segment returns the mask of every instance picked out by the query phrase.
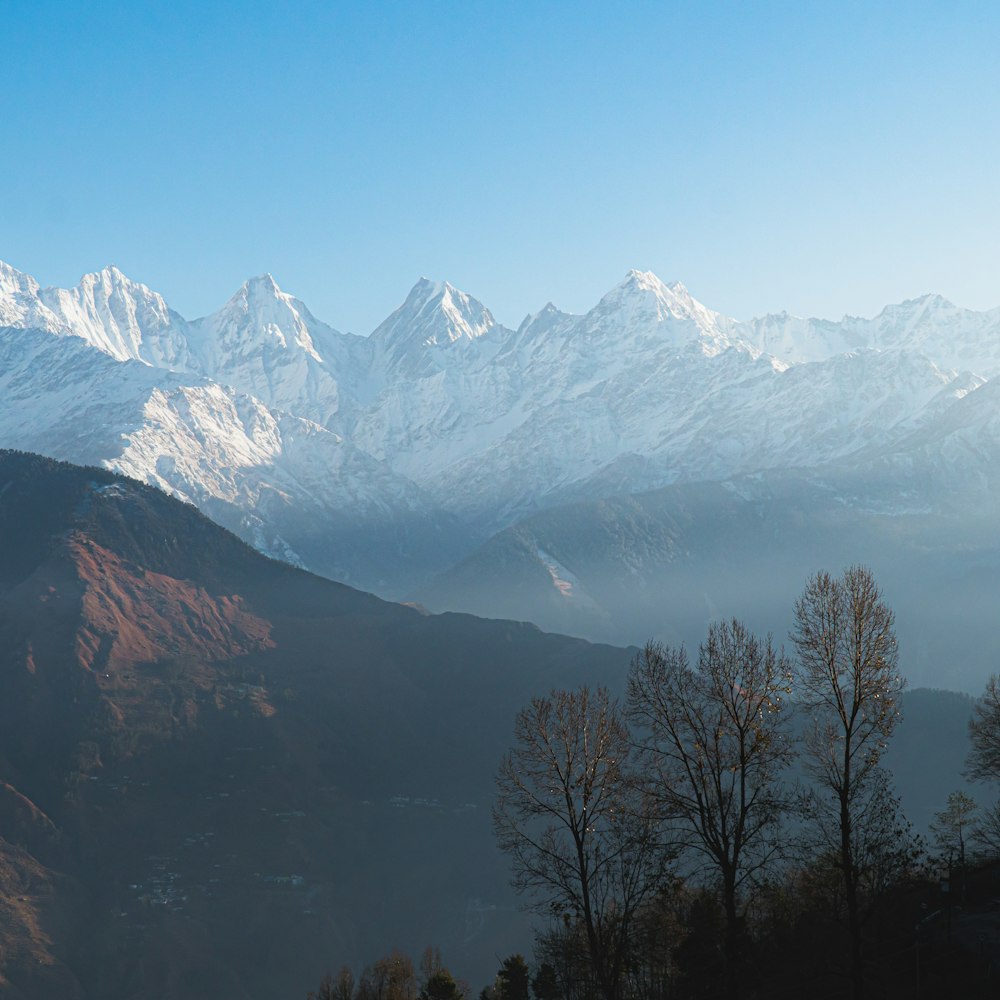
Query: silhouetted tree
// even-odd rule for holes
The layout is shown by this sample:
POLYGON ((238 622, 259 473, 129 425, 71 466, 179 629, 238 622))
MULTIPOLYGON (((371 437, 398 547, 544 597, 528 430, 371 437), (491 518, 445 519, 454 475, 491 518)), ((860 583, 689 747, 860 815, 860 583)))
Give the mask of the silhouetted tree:
POLYGON ((336 1000, 335 985, 332 975, 328 972, 324 976, 321 981, 317 990, 308 992, 307 996, 307 1000, 336 1000))
POLYGON ((464 994, 450 972, 445 968, 439 968, 431 974, 421 990, 419 996, 419 1000, 464 1000, 464 994))
POLYGON ((1000 780, 1000 678, 994 674, 988 680, 983 694, 975 705, 969 727, 971 747, 967 760, 967 772, 970 777, 977 780, 1000 780))
POLYGON ((354 1000, 355 986, 354 977, 352 971, 348 966, 344 965, 340 969, 333 985, 332 1000, 354 1000))
POLYGON ((930 831, 939 850, 943 855, 955 858, 961 867, 965 868, 967 843, 976 824, 975 815, 979 808, 974 800, 964 792, 959 790, 949 794, 946 808, 936 814, 930 826, 930 831))
POLYGON ((977 855, 987 859, 994 860, 1000 858, 1000 801, 983 810, 970 835, 970 839, 977 847, 977 855))
POLYGON ((605 1000, 620 1000, 632 919, 645 898, 661 884, 665 865, 654 836, 653 825, 637 795, 627 767, 632 743, 617 705, 603 688, 592 693, 585 687, 576 692, 554 691, 547 697, 537 697, 516 717, 515 745, 502 762, 497 781, 499 793, 492 813, 499 846, 512 857, 515 889, 535 895, 533 907, 565 916, 583 928, 594 975, 605 1000))
POLYGON ((443 964, 441 958, 440 949, 434 946, 429 945, 424 950, 421 956, 420 963, 420 979, 421 985, 426 984, 430 978, 432 974, 443 968, 443 964))
POLYGON ((677 882, 647 902, 637 916, 633 936, 632 960, 629 979, 629 993, 632 1000, 657 1000, 674 996, 679 970, 676 955, 681 944, 690 934, 687 905, 691 895, 681 882, 677 882))
POLYGON ((795 623, 792 635, 799 657, 799 691, 813 723, 804 743, 810 769, 817 786, 808 807, 816 830, 836 848, 843 887, 850 941, 851 980, 856 999, 864 994, 862 889, 888 859, 880 850, 891 845, 895 832, 903 829, 888 777, 877 764, 899 718, 899 695, 904 684, 897 670, 898 656, 893 613, 884 601, 870 569, 854 565, 837 579, 822 571, 809 580, 795 607, 795 623))
POLYGON ((556 986, 555 995, 562 1000, 596 1000, 603 994, 594 974, 586 933, 581 921, 570 918, 568 914, 564 914, 562 920, 554 921, 535 941, 535 956, 540 965, 549 967, 552 971, 556 986))
POLYGON ((633 662, 628 685, 629 720, 636 726, 649 792, 659 803, 671 840, 719 880, 724 911, 728 992, 732 997, 740 991, 739 956, 747 888, 765 869, 779 848, 778 827, 785 804, 779 777, 793 756, 782 708, 791 683, 791 663, 766 639, 759 639, 737 620, 713 624, 692 668, 683 648, 670 648, 651 641, 633 662))
POLYGON ((532 992, 536 1000, 560 1000, 561 994, 555 968, 549 962, 544 962, 539 965, 531 983, 532 992))
POLYGON ((496 994, 499 1000, 529 1000, 530 972, 526 961, 522 955, 514 954, 504 960, 497 974, 496 981, 496 994))
MULTIPOLYGON (((983 695, 976 702, 969 725, 971 747, 967 759, 966 774, 975 780, 987 782, 1000 781, 1000 677, 993 675, 987 681, 983 695)), ((990 858, 1000 857, 1000 802, 984 810, 972 835, 981 853, 990 858)))
POLYGON ((378 960, 364 970, 357 987, 356 1000, 417 1000, 417 985, 412 958, 395 949, 391 954, 378 960))

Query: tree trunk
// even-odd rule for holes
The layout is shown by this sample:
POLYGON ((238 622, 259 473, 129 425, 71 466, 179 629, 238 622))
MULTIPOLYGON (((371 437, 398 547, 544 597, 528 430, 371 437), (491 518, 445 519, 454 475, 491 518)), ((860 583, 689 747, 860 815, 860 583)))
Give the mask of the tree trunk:
POLYGON ((725 976, 726 994, 729 1000, 738 1000, 741 990, 740 968, 741 946, 741 930, 736 901, 735 872, 726 871, 724 875, 724 897, 726 916, 725 955, 725 976))
POLYGON ((852 986, 852 995, 855 1000, 862 1000, 864 987, 861 915, 858 896, 857 871, 854 863, 852 843, 852 820, 849 807, 848 786, 841 793, 841 863, 843 871, 850 940, 850 967, 852 986))

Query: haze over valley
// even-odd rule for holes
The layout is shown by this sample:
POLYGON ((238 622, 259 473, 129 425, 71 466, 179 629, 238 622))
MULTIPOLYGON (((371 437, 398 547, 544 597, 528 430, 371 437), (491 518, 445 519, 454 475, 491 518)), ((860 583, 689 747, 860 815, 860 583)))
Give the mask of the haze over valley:
POLYGON ((0 430, 5 445, 122 472, 186 500, 269 555, 392 599, 535 622, 546 628, 623 645, 654 636, 694 643, 719 613, 744 614, 783 636, 791 597, 814 568, 869 561, 896 599, 911 682, 977 691, 990 664, 980 610, 996 597, 996 488, 1000 447, 992 378, 1000 369, 1000 309, 977 313, 930 294, 887 307, 872 319, 815 320, 781 314, 737 322, 699 303, 684 286, 633 270, 583 316, 568 315, 549 304, 511 330, 496 323, 486 305, 446 283, 420 279, 397 309, 366 338, 338 333, 267 275, 247 281, 218 312, 185 320, 155 292, 110 266, 71 289, 44 288, 32 277, 0 264, 0 430))
POLYGON ((9 0, 4 4, 0 185, 0 1000, 988 1000, 1000 969, 1000 672, 996 623, 1000 597, 1000 102, 1000 5, 754 3, 376 3, 9 0))
MULTIPOLYGON (((529 624, 452 614, 431 615, 374 597, 262 556, 193 508, 135 480, 18 452, 0 452, 0 542, 6 555, 0 573, 0 996, 192 1000, 300 995, 335 961, 361 968, 390 947, 416 954, 431 940, 461 975, 488 982, 500 954, 527 949, 533 923, 510 888, 507 861, 495 849, 490 819, 496 766, 509 742, 514 714, 540 691, 602 685, 621 695, 635 651, 546 633, 529 624)), ((930 821, 964 765, 971 698, 939 691, 914 691, 905 697, 905 718, 888 757, 910 817, 922 828, 930 821)))

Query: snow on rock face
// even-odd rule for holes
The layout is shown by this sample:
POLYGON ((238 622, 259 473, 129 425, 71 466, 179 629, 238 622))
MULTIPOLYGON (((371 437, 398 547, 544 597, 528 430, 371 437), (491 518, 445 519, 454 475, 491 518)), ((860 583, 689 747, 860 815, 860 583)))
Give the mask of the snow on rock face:
POLYGON ((937 294, 925 296, 888 306, 874 318, 846 317, 838 322, 797 317, 782 313, 735 324, 734 330, 737 336, 755 349, 772 354, 792 364, 826 360, 844 352, 867 349, 920 351, 943 368, 967 370, 991 377, 1000 372, 1000 309, 978 312, 959 308, 937 294))
POLYGON ((1000 485, 1000 381, 980 382, 956 389, 952 387, 950 405, 940 407, 937 419, 920 425, 885 449, 868 448, 859 452, 856 463, 862 477, 874 479, 889 475, 896 480, 910 484, 914 492, 938 494, 944 507, 972 509, 972 519, 995 509, 995 497, 1000 485))
POLYGON ((517 341, 529 342, 552 335, 561 335, 571 326, 579 320, 578 316, 562 312, 549 301, 544 308, 537 313, 526 317, 516 332, 517 341))
POLYGON ((267 405, 294 411, 326 425, 355 391, 363 391, 366 375, 363 369, 371 347, 361 338, 345 336, 314 317, 301 301, 281 291, 270 274, 251 279, 215 314, 189 322, 168 307, 161 295, 128 278, 114 265, 86 276, 75 289, 40 288, 34 279, 0 263, 0 323, 76 336, 119 361, 136 360, 166 370, 202 375, 259 397, 267 405))
POLYGON ((943 366, 991 377, 1000 374, 1000 308, 979 313, 957 307, 939 295, 930 295, 889 307, 868 323, 874 327, 874 346, 884 349, 906 347, 923 352, 943 366))
POLYGON ((343 345, 350 339, 315 318, 301 301, 281 291, 270 273, 247 281, 220 311, 189 324, 188 341, 196 371, 256 396, 268 405, 298 413, 325 425, 340 408, 342 395, 337 368, 349 351, 343 345))
MULTIPOLYGON (((222 361, 233 362, 271 350, 276 358, 289 353, 304 354, 318 362, 322 361, 310 334, 309 325, 320 326, 299 301, 281 291, 269 273, 248 280, 220 311, 194 324, 193 340, 208 364, 216 366, 222 361)), ((329 336, 336 332, 326 327, 329 336)))
POLYGON ((170 311, 162 297, 145 286, 129 279, 117 267, 109 266, 99 272, 85 275, 75 289, 45 288, 38 293, 40 299, 72 333, 120 361, 139 360, 159 367, 186 368, 187 355, 182 318, 170 311))
POLYGON ((411 290, 405 301, 372 333, 371 340, 382 357, 382 364, 387 374, 398 373, 408 377, 417 377, 433 373, 442 364, 434 349, 465 345, 478 340, 498 327, 494 318, 482 303, 446 282, 435 282, 422 277, 411 290))
POLYGON ((390 383, 373 408, 361 416, 349 433, 358 444, 394 465, 456 513, 476 519, 495 517, 505 520, 590 477, 624 453, 650 453, 661 430, 689 410, 700 386, 720 368, 711 362, 731 353, 734 360, 720 363, 725 371, 755 364, 755 354, 728 336, 729 321, 702 306, 680 285, 667 286, 652 274, 633 271, 588 314, 576 318, 549 306, 510 332, 495 327, 489 336, 498 336, 497 348, 477 340, 466 350, 448 358, 445 369, 390 383))
POLYGON ((618 286, 602 298, 596 307, 582 319, 577 328, 578 334, 592 340, 605 339, 618 339, 626 332, 629 340, 648 339, 660 342, 678 351, 692 345, 707 355, 715 355, 734 344, 728 335, 731 321, 708 309, 692 297, 682 283, 665 284, 652 273, 632 270, 618 286))
POLYGON ((933 448, 988 454, 995 423, 981 418, 973 431, 933 436, 959 401, 976 396, 1000 368, 1000 311, 973 313, 932 295, 888 307, 872 319, 815 320, 779 314, 739 323, 699 303, 681 283, 666 284, 650 272, 632 271, 584 316, 568 315, 550 304, 511 331, 496 322, 485 305, 447 283, 422 280, 369 338, 346 336, 317 319, 268 274, 249 280, 219 311, 192 322, 182 318, 156 293, 111 268, 86 276, 75 290, 41 289, 32 277, 0 264, 0 321, 23 329, 0 335, 0 426, 5 442, 78 461, 119 462, 124 470, 190 498, 210 511, 212 503, 234 504, 275 551, 285 551, 277 520, 289 507, 327 517, 332 510, 379 522, 440 509, 487 530, 551 503, 653 488, 670 483, 893 453, 922 434, 921 462, 933 448))
POLYGON ((362 566, 315 562, 283 537, 289 530, 308 535, 307 526, 345 518, 348 512, 367 519, 375 533, 389 531, 400 518, 433 523, 433 512, 419 489, 336 434, 306 419, 272 410, 257 399, 200 376, 165 371, 138 361, 119 361, 74 337, 56 337, 43 330, 0 327, 0 438, 4 446, 42 453, 64 460, 107 467, 152 484, 195 504, 236 531, 245 527, 251 538, 268 539, 267 552, 307 563, 318 570, 365 579, 362 566), (232 510, 247 512, 242 522, 232 510))
POLYGON ((792 364, 798 364, 825 360, 836 355, 870 346, 861 332, 854 330, 845 330, 841 324, 823 320, 805 319, 784 312, 759 318, 737 325, 739 337, 758 350, 792 364))
POLYGON ((0 261, 0 325, 32 327, 60 333, 68 332, 59 318, 48 309, 39 297, 39 286, 35 279, 0 261))
POLYGON ((578 578, 550 554, 536 546, 536 553, 537 557, 548 573, 555 589, 564 600, 582 607, 591 612, 600 612, 599 606, 586 592, 578 578))

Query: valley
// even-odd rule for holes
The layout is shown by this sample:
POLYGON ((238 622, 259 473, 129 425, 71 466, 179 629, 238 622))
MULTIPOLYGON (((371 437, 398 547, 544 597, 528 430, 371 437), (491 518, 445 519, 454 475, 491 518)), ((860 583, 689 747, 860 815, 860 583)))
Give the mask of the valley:
POLYGON ((919 655, 909 667, 912 681, 977 691, 988 668, 980 636, 924 616, 937 600, 923 597, 918 582, 944 576, 951 606, 975 606, 993 558, 1000 438, 994 404, 1000 312, 966 311, 933 294, 888 307, 872 319, 814 320, 781 314, 738 322, 701 305, 684 286, 635 270, 584 315, 565 314, 550 304, 512 330, 497 323, 487 307, 447 283, 420 279, 397 310, 368 337, 340 334, 267 275, 249 280, 218 312, 198 320, 183 319, 158 294, 112 267, 85 277, 75 289, 48 289, 8 265, 1 265, 0 290, 0 439, 5 445, 122 472, 188 501, 265 553, 390 599, 537 622, 547 628, 627 645, 655 636, 693 641, 722 609, 766 623, 778 636, 786 632, 788 598, 815 567, 871 561, 924 628, 903 626, 903 638, 919 655), (962 649, 952 666, 942 665, 948 649, 962 649))

